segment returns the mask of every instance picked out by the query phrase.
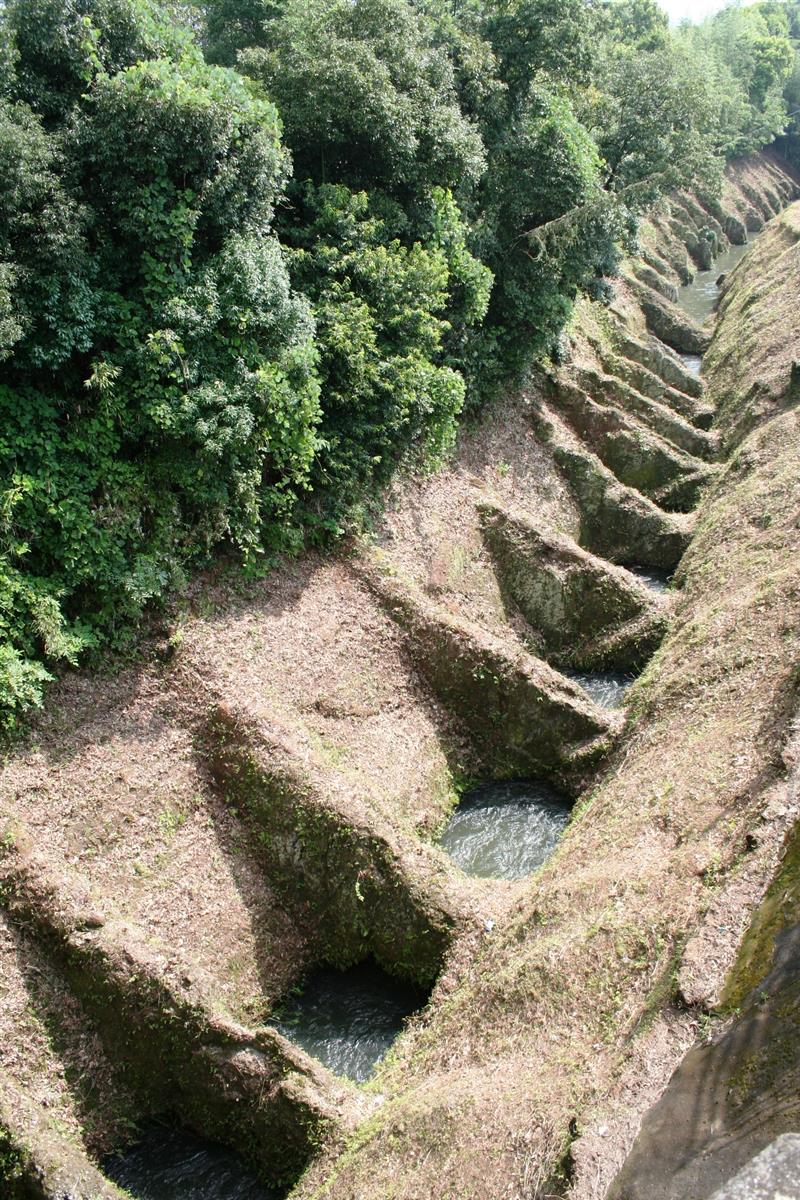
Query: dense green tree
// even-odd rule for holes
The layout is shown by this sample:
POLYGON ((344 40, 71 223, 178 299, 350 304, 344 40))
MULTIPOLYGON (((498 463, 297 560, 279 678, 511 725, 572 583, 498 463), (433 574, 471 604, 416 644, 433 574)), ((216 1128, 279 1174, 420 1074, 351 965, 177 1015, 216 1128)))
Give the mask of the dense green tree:
POLYGON ((552 245, 533 253, 527 234, 573 210, 582 209, 600 199, 600 160, 594 139, 577 119, 567 98, 540 87, 529 95, 523 108, 503 129, 491 148, 490 165, 484 189, 482 217, 478 232, 480 251, 496 274, 486 334, 487 351, 484 375, 486 382, 523 369, 531 359, 551 348, 570 312, 572 302, 581 288, 590 288, 600 268, 614 269, 615 224, 607 225, 605 214, 596 222, 578 224, 562 251, 552 245))
POLYGON ((242 53, 240 66, 278 102, 296 173, 279 225, 283 241, 297 250, 292 262, 296 283, 313 301, 317 322, 323 404, 321 447, 315 471, 315 526, 339 528, 349 508, 356 511, 382 485, 403 455, 436 454, 452 439, 474 353, 470 332, 484 316, 492 276, 469 252, 466 227, 452 194, 469 203, 486 164, 479 130, 459 106, 453 65, 444 48, 436 44, 432 25, 405 0, 323 0, 311 10, 300 0, 290 0, 265 29, 265 45, 242 53))
POLYGON ((440 457, 452 444, 465 394, 462 342, 468 330, 485 314, 492 275, 467 250, 460 214, 449 193, 436 189, 427 237, 408 246, 403 237, 407 222, 400 206, 381 197, 371 202, 366 193, 353 193, 343 185, 307 185, 299 199, 292 270, 294 279, 313 300, 318 325, 324 414, 321 432, 325 443, 313 471, 321 502, 314 511, 321 528, 333 528, 375 493, 375 486, 388 482, 398 461, 410 452, 428 461, 440 457))
POLYGON ((523 101, 531 87, 540 82, 542 77, 568 81, 572 86, 589 78, 591 67, 591 38, 594 25, 588 0, 492 0, 486 7, 485 31, 497 57, 499 74, 507 88, 511 107, 523 101))
MULTIPOLYGON (((313 322, 308 304, 291 289, 285 255, 270 229, 273 210, 289 169, 275 108, 234 71, 208 67, 182 30, 174 44, 178 55, 120 65, 151 45, 150 6, 128 5, 133 20, 128 43, 115 32, 113 56, 97 38, 97 60, 80 93, 33 65, 51 62, 52 28, 71 29, 75 6, 64 0, 61 23, 53 21, 57 0, 49 0, 38 50, 33 26, 27 30, 15 90, 33 105, 6 102, 0 113, 0 255, 0 307, 5 361, 0 370, 1 555, 0 614, 7 645, 0 663, 0 696, 12 710, 31 701, 42 678, 41 658, 74 657, 80 646, 123 629, 180 578, 185 566, 226 541, 250 557, 287 540, 297 493, 306 486, 317 445, 319 411, 313 322)), ((104 1, 99 0, 88 24, 105 17, 104 1)))
POLYGON ((599 26, 608 42, 608 50, 625 47, 633 47, 641 51, 650 52, 665 47, 669 41, 669 27, 667 14, 657 0, 606 0, 599 13, 599 26))
POLYGON ((0 101, 0 311, 0 361, 15 353, 18 369, 59 368, 72 354, 89 350, 96 308, 95 269, 86 240, 87 214, 61 182, 59 146, 45 133, 40 120, 25 104, 0 101))
POLYGON ((298 180, 344 183, 353 188, 379 187, 412 202, 417 192, 434 186, 459 187, 478 181, 485 163, 478 129, 461 113, 455 91, 453 69, 446 54, 434 46, 426 21, 404 0, 320 0, 311 7, 303 0, 288 0, 278 18, 268 24, 268 48, 250 50, 241 56, 242 69, 260 81, 279 106, 298 180))
POLYGON ((247 48, 266 45, 265 25, 280 14, 280 6, 272 0, 207 0, 205 7, 206 20, 203 40, 208 60, 219 65, 234 66, 239 52, 247 48))
POLYGON ((16 59, 12 88, 15 97, 24 101, 49 122, 59 121, 86 91, 99 72, 113 73, 144 59, 165 56, 174 58, 198 52, 193 46, 189 29, 170 18, 170 11, 153 0, 9 0, 5 13, 7 28, 13 41, 16 59))
POLYGON ((769 143, 784 128, 787 112, 782 91, 793 70, 796 54, 785 32, 776 33, 771 30, 777 27, 769 6, 762 12, 763 4, 746 8, 727 8, 702 24, 683 31, 682 37, 693 48, 699 63, 708 64, 716 77, 719 107, 733 103, 737 115, 734 128, 728 123, 728 142, 725 148, 729 154, 744 153, 769 143))
POLYGON ((598 77, 601 85, 584 109, 584 118, 594 133, 604 164, 604 187, 617 190, 662 173, 668 183, 695 178, 708 164, 717 122, 713 93, 694 56, 687 48, 667 42, 651 52, 623 44, 610 48, 598 77))

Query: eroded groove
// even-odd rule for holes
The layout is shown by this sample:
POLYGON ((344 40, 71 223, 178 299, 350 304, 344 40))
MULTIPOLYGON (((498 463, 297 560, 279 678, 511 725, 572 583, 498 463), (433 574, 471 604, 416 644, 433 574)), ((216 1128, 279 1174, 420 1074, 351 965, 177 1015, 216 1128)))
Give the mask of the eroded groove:
POLYGON ((565 416, 578 435, 592 446, 599 459, 608 467, 622 484, 637 491, 668 511, 689 512, 695 507, 702 487, 713 477, 715 469, 673 446, 634 417, 612 404, 600 404, 582 389, 566 380, 558 379, 552 390, 552 401, 565 416))
POLYGON ((227 1018, 212 1002, 213 983, 196 969, 149 941, 143 932, 104 906, 102 912, 86 890, 63 873, 58 873, 26 843, 25 832, 18 827, 5 840, 0 866, 6 911, 56 958, 96 1025, 109 1052, 125 1066, 126 1079, 147 1097, 150 1109, 172 1112, 200 1133, 239 1150, 271 1180, 293 1179, 300 1173, 317 1141, 333 1127, 351 1128, 360 1111, 352 1091, 270 1028, 249 1030, 227 1018))
POLYGON ((534 417, 539 434, 546 440, 577 498, 580 512, 580 544, 594 553, 617 563, 647 566, 673 571, 691 540, 692 515, 667 513, 639 492, 622 484, 589 448, 570 434, 557 415, 542 402, 534 417))
POLYGON ((364 576, 408 638, 410 656, 433 690, 467 728, 487 772, 497 778, 547 777, 572 796, 577 794, 610 748, 619 727, 614 718, 589 701, 582 690, 521 649, 513 657, 500 641, 464 620, 441 611, 424 598, 372 566, 364 569, 364 576))
POLYGON ((669 606, 627 571, 585 551, 567 537, 539 529, 523 517, 486 502, 482 509, 484 531, 508 592, 525 617, 544 656, 555 665, 588 671, 641 670, 660 644, 666 630, 669 606))
MULTIPOLYGON (((671 400, 689 397, 699 401, 704 396, 705 386, 701 378, 687 371, 681 359, 665 345, 650 335, 645 341, 635 337, 627 330, 617 327, 611 333, 612 346, 627 363, 642 369, 638 376, 645 386, 636 385, 642 391, 659 399, 666 394, 671 400), (649 390, 655 386, 657 390, 655 394, 649 390)), ((689 408, 688 414, 699 410, 689 408)), ((705 412, 705 408, 701 406, 699 412, 705 412)))
POLYGON ((669 398, 664 389, 659 399, 649 397, 611 374, 602 374, 591 369, 584 368, 577 370, 577 381, 583 391, 595 399, 626 410, 675 447, 697 458, 708 461, 714 460, 718 453, 718 440, 713 434, 700 429, 682 417, 666 402, 669 398))
POLYGON ((313 928, 322 959, 341 968, 361 961, 370 954, 391 971, 426 985, 434 981, 453 937, 469 912, 468 895, 446 857, 425 843, 396 829, 360 799, 355 788, 331 777, 298 744, 289 731, 230 703, 212 702, 199 733, 208 765, 229 803, 245 814, 256 830, 267 877, 290 910, 313 928))

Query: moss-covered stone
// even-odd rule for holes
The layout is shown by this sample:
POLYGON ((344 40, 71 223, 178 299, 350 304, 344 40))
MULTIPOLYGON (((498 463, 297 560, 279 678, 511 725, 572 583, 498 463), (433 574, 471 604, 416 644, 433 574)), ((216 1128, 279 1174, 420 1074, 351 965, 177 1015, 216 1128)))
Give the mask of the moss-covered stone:
POLYGON ((734 214, 728 214, 725 219, 725 233, 732 245, 742 246, 747 244, 748 236, 748 232, 747 227, 742 219, 734 214))
MULTIPOLYGON (((640 492, 668 511, 689 512, 695 507, 702 487, 712 478, 713 469, 692 456, 672 445, 637 418, 625 412, 614 403, 601 404, 592 399, 583 389, 564 379, 553 380, 551 398, 578 434, 590 444, 599 458, 623 484, 640 492)), ((622 389, 617 389, 617 395, 625 394, 622 389)))
POLYGON ((689 317, 684 311, 644 284, 634 280, 632 285, 650 331, 666 344, 679 352, 693 354, 703 354, 709 346, 710 334, 689 317))
POLYGON ((521 515, 511 513, 495 504, 487 503, 481 507, 483 531, 508 594, 527 620, 540 652, 554 664, 590 671, 642 669, 661 641, 666 628, 667 606, 655 598, 634 575, 586 552, 567 537, 539 529, 521 515))
POLYGON ((640 243, 639 252, 640 261, 654 274, 659 277, 663 285, 673 288, 677 299, 678 289, 683 281, 674 268, 666 259, 662 257, 655 246, 645 243, 640 243))
POLYGON ((0 1078, 0 1195, 5 1200, 126 1200, 126 1194, 105 1178, 80 1145, 66 1135, 45 1108, 14 1087, 8 1079, 0 1078))
POLYGON ((690 520, 680 514, 666 513, 640 493, 623 485, 598 457, 576 440, 568 437, 558 421, 545 405, 541 405, 535 418, 540 435, 548 442, 576 497, 580 508, 580 544, 594 553, 617 563, 654 567, 669 571, 674 570, 690 541, 691 527, 690 520))
POLYGON ((673 303, 678 303, 679 293, 678 287, 658 271, 644 262, 634 262, 632 269, 637 279, 673 303))
POLYGON ((680 285, 684 286, 692 281, 696 273, 695 266, 688 254, 686 246, 673 229, 665 216, 658 217, 651 214, 650 218, 642 223, 640 230, 640 238, 647 238, 648 226, 652 228, 652 235, 658 248, 659 255, 668 263, 680 285))
POLYGON ((649 1112, 626 1163, 608 1193, 608 1200, 684 1200, 688 1196, 709 1196, 778 1135, 796 1129, 800 1116, 800 926, 794 926, 778 950, 773 968, 763 977, 730 1027, 709 1044, 696 1047, 687 1054, 658 1104, 649 1112))
POLYGON ((347 789, 314 764, 309 755, 294 744, 290 732, 253 715, 220 704, 213 707, 201 736, 210 769, 229 802, 247 816, 257 832, 263 863, 271 883, 286 905, 305 924, 314 929, 321 957, 333 965, 344 968, 372 956, 390 971, 421 984, 433 983, 463 913, 459 901, 460 884, 448 858, 436 849, 388 826, 377 813, 360 803, 355 788, 347 789))
POLYGON ((147 1096, 150 1110, 169 1112, 202 1135, 238 1149, 269 1181, 292 1180, 300 1173, 315 1145, 341 1120, 347 1124, 356 1108, 349 1089, 272 1029, 248 1030, 225 1017, 213 1004, 211 984, 199 971, 174 977, 168 948, 157 947, 117 914, 100 915, 87 894, 32 851, 23 838, 3 847, 0 868, 4 904, 13 920, 25 923, 58 961, 131 1087, 147 1096))
POLYGON ((635 337, 620 328, 615 335, 615 342, 621 355, 645 368, 664 382, 667 387, 683 395, 697 399, 702 398, 705 389, 703 381, 687 369, 678 356, 665 345, 652 336, 644 340, 635 337))
POLYGON ((776 877, 756 910, 733 967, 729 973, 722 999, 725 1010, 735 1011, 768 975, 775 952, 776 941, 785 932, 800 923, 800 822, 790 834, 776 877))
POLYGON ((622 379, 590 369, 584 369, 577 372, 577 380, 581 388, 593 398, 616 406, 633 415, 674 446, 700 459, 712 461, 718 454, 718 441, 713 435, 699 429, 674 411, 665 401, 669 399, 667 387, 662 387, 659 399, 650 398, 622 379))
POLYGON ((432 605, 427 599, 374 570, 368 575, 372 588, 407 636, 410 655, 432 690, 464 725, 487 775, 496 778, 548 778, 571 795, 577 794, 608 752, 620 727, 617 719, 589 701, 583 690, 519 647, 516 653, 487 632, 432 605))

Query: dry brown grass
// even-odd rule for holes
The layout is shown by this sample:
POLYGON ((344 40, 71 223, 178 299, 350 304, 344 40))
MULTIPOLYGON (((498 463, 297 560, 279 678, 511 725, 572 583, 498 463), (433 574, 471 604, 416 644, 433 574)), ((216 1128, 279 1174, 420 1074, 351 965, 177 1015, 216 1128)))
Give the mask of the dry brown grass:
POLYGON ((11 757, 2 770, 0 811, 3 827, 13 831, 19 820, 37 847, 87 880, 101 912, 109 904, 127 920, 141 925, 153 942, 188 964, 197 961, 217 982, 219 1003, 237 1018, 251 1020, 264 1014, 295 980, 310 956, 306 940, 277 903, 248 849, 248 834, 211 787, 166 679, 157 672, 126 672, 99 685, 93 679, 73 675, 62 684, 54 704, 37 728, 35 745, 11 757))

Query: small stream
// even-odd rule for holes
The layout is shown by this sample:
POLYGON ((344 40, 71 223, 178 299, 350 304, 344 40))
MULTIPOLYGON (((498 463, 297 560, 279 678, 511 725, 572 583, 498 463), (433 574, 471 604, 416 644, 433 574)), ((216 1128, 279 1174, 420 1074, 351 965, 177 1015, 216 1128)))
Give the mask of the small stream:
POLYGON ((657 594, 666 594, 669 590, 672 577, 669 573, 655 568, 645 568, 637 566, 626 566, 627 571, 636 576, 644 585, 657 594))
POLYGON ((220 1146, 208 1142, 181 1128, 154 1123, 144 1131, 141 1140, 122 1154, 108 1159, 104 1164, 105 1175, 137 1200, 278 1200, 284 1193, 269 1189, 260 1183, 236 1154, 220 1146))
POLYGON ((424 1006, 428 998, 426 993, 389 975, 374 964, 364 963, 344 971, 321 969, 310 976, 299 993, 286 1002, 275 1025, 278 1030, 334 1072, 362 1084, 370 1077, 401 1031, 408 1017, 424 1006))
POLYGON ((465 873, 478 877, 515 880, 532 874, 552 855, 569 820, 571 807, 567 799, 544 784, 529 782, 497 782, 483 784, 466 793, 450 820, 439 844, 465 873))
POLYGON ((561 673, 583 688, 594 702, 602 708, 611 709, 621 708, 625 701, 625 696, 637 677, 632 674, 617 672, 583 672, 565 669, 561 673))
MULTIPOLYGON (((737 265, 752 246, 752 240, 741 246, 732 246, 718 257, 711 269, 698 272, 693 281, 679 289, 678 305, 703 327, 715 312, 720 290, 717 281, 721 275, 729 273, 737 265)), ((702 356, 695 354, 681 353, 679 356, 688 370, 698 377, 702 369, 702 356)))
POLYGON ((679 305, 700 324, 704 325, 714 313, 719 293, 717 281, 721 275, 729 273, 741 260, 752 245, 752 241, 742 246, 732 246, 718 257, 711 269, 698 272, 693 281, 679 290, 679 305))

